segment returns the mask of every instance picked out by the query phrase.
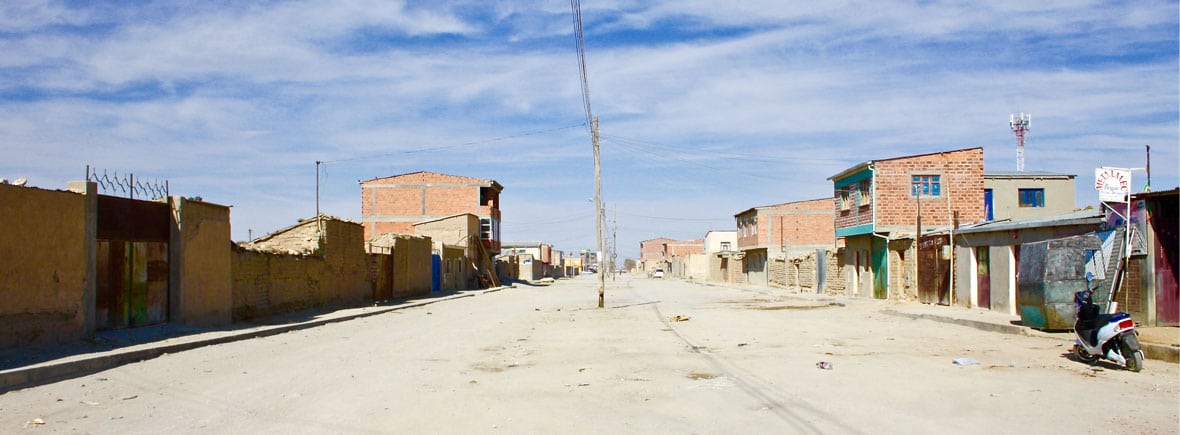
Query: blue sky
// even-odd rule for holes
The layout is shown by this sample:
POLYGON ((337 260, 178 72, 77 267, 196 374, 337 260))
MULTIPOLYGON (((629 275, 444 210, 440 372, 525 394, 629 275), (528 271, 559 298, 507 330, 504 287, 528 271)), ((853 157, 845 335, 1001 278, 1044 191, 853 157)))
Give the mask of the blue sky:
MULTIPOLYGON (((499 2, 474 1, 66 2, 28 0, 0 5, 0 178, 27 177, 33 186, 55 189, 83 176, 86 166, 168 180, 173 193, 231 206, 235 240, 280 229, 315 213, 315 161, 322 161, 321 210, 359 221, 359 180, 424 170, 498 180, 502 185, 503 236, 507 240, 545 240, 566 251, 594 246, 592 150, 583 110, 570 4, 559 0, 499 2)), ((1145 145, 1151 145, 1154 190, 1180 185, 1179 9, 1176 1, 803 2, 759 1, 590 1, 581 2, 591 103, 601 123, 604 201, 623 257, 637 257, 639 241, 655 237, 700 238, 710 229, 733 229, 733 215, 750 207, 831 196, 830 176, 865 160, 983 146, 986 170, 1015 170, 1015 139, 1007 123, 1010 112, 1030 112, 1034 119, 1026 140, 1026 169, 1077 174, 1077 206, 1094 205, 1093 173, 1096 166, 1143 167, 1145 145)))

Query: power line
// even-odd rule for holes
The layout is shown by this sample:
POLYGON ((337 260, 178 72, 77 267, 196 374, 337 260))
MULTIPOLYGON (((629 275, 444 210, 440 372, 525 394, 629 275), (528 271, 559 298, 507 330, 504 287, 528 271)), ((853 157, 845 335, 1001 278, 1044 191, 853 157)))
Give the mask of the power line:
POLYGON ((629 213, 621 212, 617 213, 627 216, 651 219, 672 221, 695 222, 729 222, 733 220, 733 217, 712 219, 704 218, 685 218, 673 217, 653 216, 629 213))
POLYGON ((738 153, 730 151, 720 151, 696 148, 692 149, 678 148, 673 146, 615 135, 607 135, 603 134, 602 138, 607 139, 609 143, 625 143, 637 146, 642 146, 650 148, 655 148, 673 152, 681 152, 699 154, 705 153, 736 160, 749 160, 763 162, 774 160, 775 161, 791 162, 798 161, 821 162, 827 162, 839 165, 844 165, 848 164, 848 160, 844 159, 824 158, 812 158, 792 156, 768 156, 764 154, 754 154, 738 153))
POLYGON ((576 46, 578 57, 581 88, 586 125, 590 125, 593 120, 593 114, 590 101, 588 79, 585 56, 585 48, 582 19, 580 7, 580 0, 571 0, 571 5, 575 35, 576 46))
POLYGON ((512 139, 565 130, 585 126, 583 123, 541 130, 531 131, 512 135, 448 145, 410 149, 387 153, 320 161, 322 163, 334 163, 347 162, 361 160, 369 160, 377 158, 393 156, 437 151, 475 145, 482 145, 512 139))

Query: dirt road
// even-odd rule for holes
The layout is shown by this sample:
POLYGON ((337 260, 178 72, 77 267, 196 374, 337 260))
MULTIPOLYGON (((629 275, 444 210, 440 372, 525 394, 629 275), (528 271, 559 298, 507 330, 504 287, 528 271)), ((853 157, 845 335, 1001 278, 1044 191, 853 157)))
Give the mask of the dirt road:
POLYGON ((607 309, 597 309, 596 279, 585 276, 543 287, 527 286, 274 336, 197 349, 70 380, 0 395, 0 432, 171 433, 929 433, 952 431, 959 433, 1177 433, 1180 420, 1180 380, 1176 364, 1149 361, 1143 373, 1130 373, 1107 366, 1096 369, 1067 358, 1068 347, 1058 340, 984 332, 960 326, 881 314, 886 303, 862 300, 810 300, 774 293, 638 278, 607 282, 607 309), (955 365, 955 358, 972 358, 977 364, 955 365), (818 361, 831 363, 831 369, 817 368, 818 361))

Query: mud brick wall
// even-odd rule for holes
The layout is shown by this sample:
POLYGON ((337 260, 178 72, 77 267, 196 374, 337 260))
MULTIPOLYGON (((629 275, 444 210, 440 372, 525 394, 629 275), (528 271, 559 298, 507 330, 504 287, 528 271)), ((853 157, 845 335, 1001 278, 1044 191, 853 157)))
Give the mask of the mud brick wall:
POLYGON ((789 275, 792 273, 786 260, 779 258, 772 258, 767 262, 768 276, 768 282, 770 286, 782 288, 788 287, 793 280, 789 275))
POLYGON ((91 260, 86 257, 86 218, 87 196, 73 192, 55 191, 0 184, 0 294, 0 348, 30 344, 72 341, 82 338, 84 329, 83 297, 87 287, 87 265, 91 260))
MULTIPOLYGON (((816 292, 816 272, 818 265, 814 251, 809 253, 795 255, 783 261, 777 260, 772 263, 772 268, 785 268, 785 271, 775 271, 775 275, 772 280, 784 283, 780 285, 790 288, 796 288, 804 292, 816 292), (785 272, 785 283, 782 277, 785 272)), ((825 260, 824 293, 831 295, 843 295, 847 287, 845 271, 846 266, 840 263, 841 251, 824 250, 825 260)))
POLYGON ((371 275, 369 254, 364 252, 363 229, 359 224, 335 220, 324 220, 325 234, 318 254, 310 255, 279 254, 255 251, 242 248, 234 249, 232 256, 233 294, 233 321, 285 313, 311 308, 342 305, 355 305, 373 298, 373 283, 368 279, 371 275))
POLYGON ((840 259, 844 256, 843 249, 826 251, 826 267, 827 265, 824 290, 827 295, 842 295, 846 294, 847 288, 846 274, 851 268, 844 265, 840 259))

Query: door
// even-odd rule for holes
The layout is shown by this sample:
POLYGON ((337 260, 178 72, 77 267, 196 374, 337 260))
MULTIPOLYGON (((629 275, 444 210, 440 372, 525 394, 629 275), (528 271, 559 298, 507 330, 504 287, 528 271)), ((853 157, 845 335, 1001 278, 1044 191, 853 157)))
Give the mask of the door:
POLYGON ((988 222, 994 220, 993 197, 993 189, 984 189, 985 217, 988 222))
POLYGON ((1173 194, 1171 201, 1164 198, 1148 202, 1147 206, 1150 217, 1152 237, 1155 245, 1151 255, 1154 263, 1154 275, 1152 279, 1154 284, 1156 304, 1156 326, 1175 326, 1180 325, 1180 269, 1178 256, 1180 256, 1180 240, 1175 229, 1180 228, 1180 208, 1173 194))
POLYGON ((934 235, 920 238, 918 253, 918 292, 920 303, 949 305, 949 282, 950 260, 942 255, 943 251, 947 246, 948 236, 934 235))
POLYGON ((989 255, 990 247, 986 246, 980 246, 975 248, 977 261, 977 286, 978 290, 977 299, 977 306, 990 309, 991 305, 991 300, 990 289, 991 285, 990 272, 990 260, 989 255))
POLYGON ((432 271, 431 275, 432 291, 440 291, 442 282, 442 260, 440 254, 434 253, 431 258, 432 271))
POLYGON ((96 272, 95 316, 97 329, 113 329, 142 326, 167 322, 169 317, 168 309, 169 285, 169 242, 171 227, 171 208, 166 202, 137 200, 99 195, 98 200, 95 260, 96 272))
POLYGON ((113 240, 97 240, 96 248, 96 317, 98 329, 114 329, 163 323, 167 321, 168 281, 168 251, 166 243, 113 240))
POLYGON ((883 239, 876 237, 872 237, 871 247, 873 288, 873 297, 877 299, 886 299, 888 295, 888 253, 887 244, 883 239))

